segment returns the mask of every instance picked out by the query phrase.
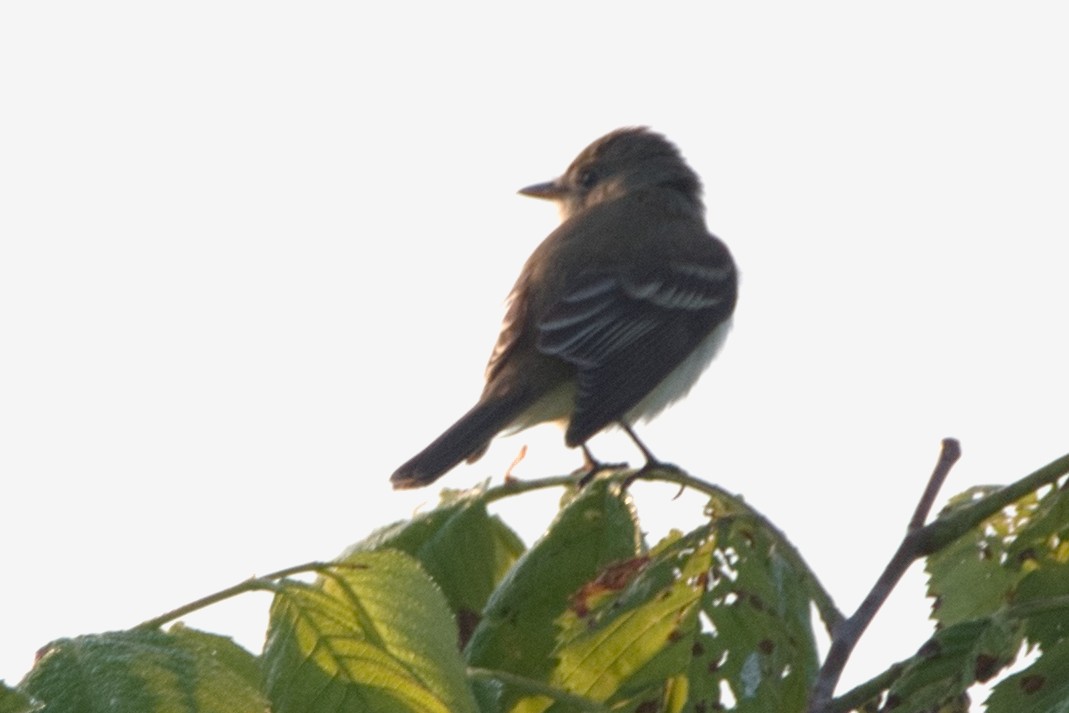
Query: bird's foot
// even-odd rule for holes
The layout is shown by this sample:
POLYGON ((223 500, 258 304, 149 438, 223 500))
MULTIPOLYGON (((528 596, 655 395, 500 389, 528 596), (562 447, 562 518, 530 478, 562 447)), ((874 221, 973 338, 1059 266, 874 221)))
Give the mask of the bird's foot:
POLYGON ((660 461, 655 459, 648 459, 644 465, 629 476, 624 482, 624 488, 628 487, 636 480, 644 478, 657 471, 666 471, 674 473, 684 473, 685 471, 680 467, 674 464, 660 461))
POLYGON ((582 467, 572 473, 579 478, 577 484, 580 489, 584 487, 599 473, 605 471, 611 471, 624 469, 628 467, 627 462, 619 463, 610 463, 602 462, 596 459, 584 444, 582 447, 584 458, 584 462, 582 467))

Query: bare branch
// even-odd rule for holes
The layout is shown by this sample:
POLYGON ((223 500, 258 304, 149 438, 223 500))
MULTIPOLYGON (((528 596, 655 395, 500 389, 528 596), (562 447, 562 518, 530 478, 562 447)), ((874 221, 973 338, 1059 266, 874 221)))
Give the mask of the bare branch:
POLYGON ((829 651, 821 667, 811 695, 809 713, 819 713, 826 710, 850 655, 864 632, 878 611, 913 561, 922 555, 917 551, 917 543, 913 535, 921 531, 940 488, 945 481, 950 469, 960 456, 960 446, 956 440, 948 438, 943 440, 940 456, 909 524, 908 530, 897 550, 866 597, 853 615, 836 628, 829 651))
POLYGON ((945 438, 942 442, 942 447, 939 458, 927 485, 908 526, 909 531, 914 531, 924 527, 934 502, 952 467, 960 459, 961 451, 959 442, 952 438, 945 438))
MULTIPOLYGON (((1069 455, 1063 456, 1029 475, 986 496, 972 504, 955 510, 924 525, 939 490, 953 465, 960 456, 960 445, 953 439, 945 439, 939 459, 910 523, 908 532, 881 576, 859 608, 836 632, 811 694, 809 713, 836 713, 849 710, 861 695, 871 696, 880 692, 884 674, 832 701, 832 696, 846 662, 861 635, 902 575, 914 561, 938 551, 952 543, 993 515, 1021 498, 1046 486, 1056 484, 1059 478, 1069 473, 1069 455)), ((899 662, 885 672, 889 684, 902 670, 899 662)), ((1057 606, 1065 603, 1059 600, 1057 606)))

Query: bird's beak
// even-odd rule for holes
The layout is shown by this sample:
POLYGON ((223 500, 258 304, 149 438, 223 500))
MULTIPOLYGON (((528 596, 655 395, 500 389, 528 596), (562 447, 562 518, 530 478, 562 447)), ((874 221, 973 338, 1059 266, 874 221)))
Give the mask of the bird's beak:
POLYGON ((519 190, 518 194, 542 199, 553 200, 559 199, 565 194, 565 190, 557 180, 530 185, 519 190))

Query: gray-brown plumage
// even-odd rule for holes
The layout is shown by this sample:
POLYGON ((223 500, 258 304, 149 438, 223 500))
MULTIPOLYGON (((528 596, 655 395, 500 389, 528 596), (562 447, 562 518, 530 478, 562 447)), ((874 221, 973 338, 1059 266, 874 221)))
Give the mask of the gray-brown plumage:
POLYGON ((495 435, 548 421, 566 422, 565 443, 570 447, 580 446, 606 426, 650 418, 687 392, 712 358, 726 334, 737 298, 737 273, 728 249, 705 226, 700 181, 673 145, 662 136, 639 127, 614 131, 585 148, 560 179, 522 189, 520 193, 557 202, 563 221, 536 249, 524 266, 511 293, 502 329, 486 370, 486 385, 477 404, 424 450, 396 470, 391 479, 396 488, 426 486, 464 460, 473 461, 482 455, 495 435))

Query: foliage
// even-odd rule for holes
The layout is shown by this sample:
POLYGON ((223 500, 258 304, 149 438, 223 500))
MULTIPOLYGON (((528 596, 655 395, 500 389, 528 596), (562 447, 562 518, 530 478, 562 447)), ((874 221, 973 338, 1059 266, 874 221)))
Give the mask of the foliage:
MULTIPOLYGON (((628 486, 632 471, 598 477, 580 491, 566 477, 444 494, 439 508, 374 532, 333 562, 296 567, 248 582, 126 631, 59 639, 43 649, 32 671, 14 689, 0 683, 0 713, 210 712, 559 713, 586 711, 696 713, 718 711, 804 713, 821 666, 811 612, 818 611, 829 627, 842 620, 820 583, 782 533, 742 501, 685 474, 662 470, 645 476, 697 489, 709 496, 704 521, 689 532, 673 531, 657 542, 647 542, 628 486), (256 657, 224 637, 165 623, 211 602, 259 588, 274 591, 265 647, 256 657), (546 533, 528 549, 490 507, 495 500, 547 486, 566 486, 559 512, 546 533)), ((1057 475, 1000 508, 1007 489, 975 489, 954 498, 932 526, 926 567, 936 629, 914 656, 820 709, 825 711, 966 712, 976 682, 995 682, 985 708, 991 713, 1069 713, 1069 492, 1057 475), (944 525, 993 502, 990 512, 948 530, 944 525), (1006 674, 1023 650, 1031 654, 1026 667, 1006 674)))

